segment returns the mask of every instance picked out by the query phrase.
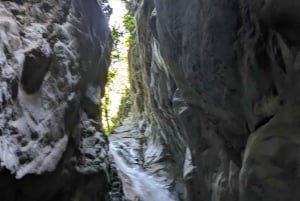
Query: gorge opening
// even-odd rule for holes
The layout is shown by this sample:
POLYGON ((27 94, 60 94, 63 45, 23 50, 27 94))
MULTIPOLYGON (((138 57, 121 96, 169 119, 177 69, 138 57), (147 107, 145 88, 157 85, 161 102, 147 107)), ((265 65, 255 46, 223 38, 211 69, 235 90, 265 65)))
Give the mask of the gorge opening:
POLYGON ((109 0, 108 3, 112 9, 112 13, 110 17, 109 24, 111 31, 113 42, 111 56, 111 64, 108 70, 107 78, 107 82, 105 88, 105 93, 101 100, 101 118, 104 131, 108 134, 113 131, 114 128, 121 124, 122 120, 129 114, 130 110, 130 81, 128 57, 129 51, 135 32, 135 20, 133 14, 130 10, 130 2, 125 0, 109 0))

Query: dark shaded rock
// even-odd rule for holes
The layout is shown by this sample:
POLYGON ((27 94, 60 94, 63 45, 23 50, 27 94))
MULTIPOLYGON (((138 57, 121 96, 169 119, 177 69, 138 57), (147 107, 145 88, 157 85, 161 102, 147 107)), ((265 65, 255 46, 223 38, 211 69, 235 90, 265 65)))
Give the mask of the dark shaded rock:
POLYGON ((149 23, 150 23, 150 27, 153 35, 157 40, 158 38, 158 36, 156 26, 156 22, 157 14, 155 8, 152 12, 149 23))
POLYGON ((284 36, 289 41, 298 45, 300 44, 299 33, 300 35, 300 16, 299 12, 300 6, 300 2, 296 0, 290 0, 285 2, 278 0, 268 0, 270 1, 265 1, 264 5, 261 10, 261 17, 264 22, 264 23, 273 28, 284 36))
MULTIPOLYGON (((30 94, 37 92, 40 88, 50 65, 50 60, 51 54, 52 53, 48 52, 43 53, 41 49, 33 49, 25 53, 25 57, 21 79, 21 82, 25 91, 30 94)), ((50 51, 50 47, 47 47, 45 51, 50 51)))
POLYGON ((299 178, 298 174, 299 170, 299 161, 298 157, 299 153, 299 110, 299 102, 284 107, 267 123, 250 136, 247 145, 244 156, 243 167, 241 170, 240 184, 241 184, 241 200, 245 201, 260 200, 276 200, 280 201, 289 200, 298 200, 300 196, 297 185, 299 182, 299 178))
POLYGON ((112 156, 110 154, 110 169, 109 173, 110 177, 110 201, 124 201, 127 199, 124 197, 123 186, 122 182, 118 174, 118 170, 116 165, 113 160, 112 156))
POLYGON ((24 3, 24 0, 1 0, 3 1, 7 1, 14 2, 20 4, 24 3))
MULTIPOLYGON (((298 154, 297 141, 297 117, 299 94, 299 75, 300 55, 297 47, 299 42, 299 2, 295 0, 287 1, 265 0, 246 0, 238 1, 222 0, 204 1, 192 0, 188 2, 183 0, 149 1, 134 1, 136 9, 137 33, 136 39, 131 49, 131 73, 133 110, 141 115, 146 135, 145 145, 165 144, 169 154, 166 161, 170 164, 158 168, 167 169, 182 200, 196 201, 201 200, 225 201, 290 200, 300 200, 296 189, 300 179, 296 176, 298 159, 294 157, 298 154), (152 15, 155 9, 156 14, 152 15)), ((154 165, 148 171, 159 167, 154 165)))

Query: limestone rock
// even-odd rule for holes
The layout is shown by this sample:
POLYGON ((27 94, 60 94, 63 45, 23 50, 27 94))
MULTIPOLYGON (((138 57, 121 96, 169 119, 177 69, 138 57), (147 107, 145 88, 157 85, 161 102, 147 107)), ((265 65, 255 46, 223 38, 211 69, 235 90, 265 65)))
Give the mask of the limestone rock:
POLYGON ((72 0, 60 1, 56 0, 42 1, 22 0, 24 1, 0 1, 0 8, 0 171, 0 196, 2 201, 34 201, 43 200, 68 201, 72 199, 89 201, 100 200, 105 200, 108 192, 106 174, 108 164, 107 145, 106 139, 97 123, 98 106, 94 99, 100 97, 106 81, 106 73, 110 62, 111 38, 107 23, 107 19, 96 0, 72 0), (92 132, 87 131, 92 128, 92 132))

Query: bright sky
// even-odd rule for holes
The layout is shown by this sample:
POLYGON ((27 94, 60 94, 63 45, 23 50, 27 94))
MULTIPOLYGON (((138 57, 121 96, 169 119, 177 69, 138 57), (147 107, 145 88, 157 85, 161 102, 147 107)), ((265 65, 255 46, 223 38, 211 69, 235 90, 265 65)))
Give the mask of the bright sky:
POLYGON ((126 13, 126 10, 125 5, 120 1, 122 0, 108 0, 108 1, 110 5, 113 9, 113 12, 111 16, 110 21, 109 23, 111 27, 115 25, 117 25, 121 26, 122 24, 122 15, 123 17, 126 13))

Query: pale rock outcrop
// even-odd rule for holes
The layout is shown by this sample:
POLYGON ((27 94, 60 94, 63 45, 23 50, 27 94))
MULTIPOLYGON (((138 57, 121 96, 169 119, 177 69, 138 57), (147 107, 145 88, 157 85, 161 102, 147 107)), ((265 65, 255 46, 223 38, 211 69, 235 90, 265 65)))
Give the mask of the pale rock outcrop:
POLYGON ((110 31, 107 24, 107 18, 96 0, 51 0, 47 1, 39 0, 25 0, 21 1, 0 1, 0 135, 0 196, 2 201, 38 201, 43 200, 68 201, 73 199, 89 201, 104 200, 108 193, 107 186, 107 140, 97 122, 99 111, 98 101, 101 96, 106 80, 106 74, 110 61, 111 40, 110 31))

